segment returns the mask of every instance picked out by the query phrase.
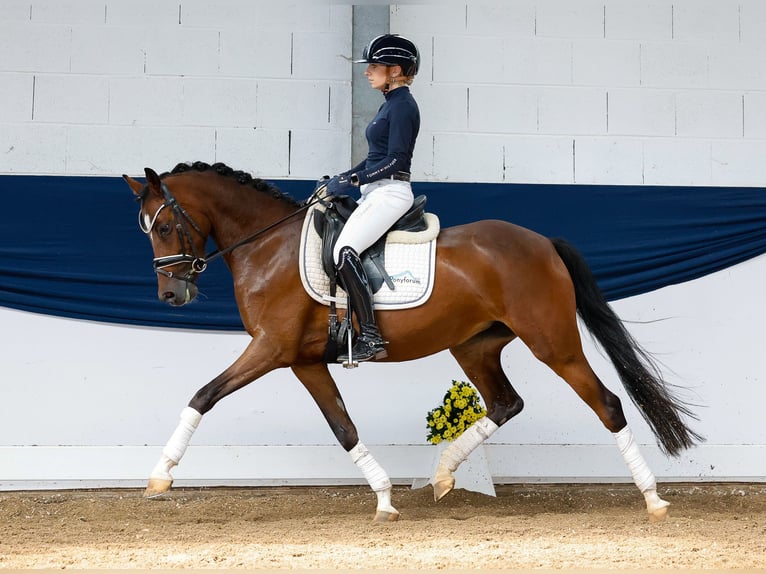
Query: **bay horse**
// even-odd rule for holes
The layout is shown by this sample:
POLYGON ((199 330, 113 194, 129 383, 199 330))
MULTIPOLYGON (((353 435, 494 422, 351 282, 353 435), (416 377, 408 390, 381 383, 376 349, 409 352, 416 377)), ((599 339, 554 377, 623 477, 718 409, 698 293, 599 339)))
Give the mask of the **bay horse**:
MULTIPOLYGON (((636 484, 644 496, 650 519, 664 518, 669 504, 657 495, 656 481, 631 434, 619 398, 604 386, 585 358, 577 325, 577 314, 610 358, 628 394, 652 430, 663 453, 674 455, 702 440, 683 420, 694 416, 689 406, 675 396, 648 354, 637 343, 604 298, 584 258, 564 240, 551 239, 506 221, 486 220, 442 229, 437 239, 434 288, 424 304, 407 310, 378 310, 380 331, 389 339, 387 362, 411 361, 448 349, 484 400, 488 412, 443 451, 433 479, 434 497, 437 502, 454 488, 454 471, 478 445, 523 409, 523 402, 501 368, 501 350, 517 337, 575 391, 613 435, 636 484)), ((151 474, 144 496, 153 497, 168 491, 172 484, 171 470, 180 461, 201 418, 222 399, 274 369, 289 367, 314 399, 340 444, 350 455, 377 496, 376 521, 394 521, 400 516, 391 503, 391 480, 361 441, 330 372, 324 355, 328 337, 328 308, 308 296, 299 276, 299 246, 303 217, 310 201, 298 202, 263 180, 221 164, 198 163, 177 165, 171 172, 160 175, 146 167, 146 184, 123 175, 140 204, 139 223, 152 244, 159 300, 173 306, 183 306, 197 297, 196 281, 211 258, 223 257, 233 277, 237 304, 244 327, 252 338, 239 359, 193 395, 151 474), (208 256, 203 251, 209 236, 219 249, 208 256)))

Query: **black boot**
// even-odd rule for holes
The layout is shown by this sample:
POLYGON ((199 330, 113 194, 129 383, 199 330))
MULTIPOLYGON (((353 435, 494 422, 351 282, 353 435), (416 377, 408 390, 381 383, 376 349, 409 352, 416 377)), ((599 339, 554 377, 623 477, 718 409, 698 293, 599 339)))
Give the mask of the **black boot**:
MULTIPOLYGON (((358 362, 384 358, 388 355, 383 345, 388 344, 382 337, 376 324, 372 296, 367 276, 357 253, 351 247, 343 247, 340 253, 337 271, 344 289, 349 296, 353 310, 357 315, 360 326, 360 333, 356 339, 352 351, 353 360, 358 362)), ((345 363, 349 362, 348 352, 338 355, 338 362, 345 363)))

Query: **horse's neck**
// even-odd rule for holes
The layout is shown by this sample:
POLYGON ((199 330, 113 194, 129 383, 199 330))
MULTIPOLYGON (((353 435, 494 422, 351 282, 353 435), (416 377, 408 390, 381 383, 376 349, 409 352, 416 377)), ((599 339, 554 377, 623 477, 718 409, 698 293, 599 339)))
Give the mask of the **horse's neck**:
POLYGON ((301 217, 291 218, 282 223, 275 224, 299 209, 280 200, 267 196, 259 197, 251 195, 262 193, 252 190, 235 190, 226 201, 223 193, 218 199, 214 215, 210 215, 212 224, 211 237, 221 251, 229 249, 242 242, 246 243, 233 249, 226 258, 231 264, 244 258, 251 260, 255 255, 262 263, 272 259, 280 245, 288 245, 299 240, 300 232, 300 224, 295 224, 301 217))

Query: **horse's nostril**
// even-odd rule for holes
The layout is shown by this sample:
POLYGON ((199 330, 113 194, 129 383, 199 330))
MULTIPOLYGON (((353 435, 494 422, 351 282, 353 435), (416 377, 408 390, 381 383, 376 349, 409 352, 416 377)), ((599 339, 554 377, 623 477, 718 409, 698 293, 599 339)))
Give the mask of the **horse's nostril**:
POLYGON ((175 298, 175 294, 171 291, 167 291, 163 293, 162 298, 165 301, 169 301, 175 298))

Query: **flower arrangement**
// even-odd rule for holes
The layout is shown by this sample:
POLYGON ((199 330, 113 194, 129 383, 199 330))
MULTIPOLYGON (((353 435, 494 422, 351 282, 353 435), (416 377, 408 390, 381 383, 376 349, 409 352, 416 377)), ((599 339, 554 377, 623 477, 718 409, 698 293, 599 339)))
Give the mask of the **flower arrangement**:
POLYGON ((427 441, 433 444, 438 444, 444 441, 452 441, 457 438, 476 421, 486 415, 486 409, 482 406, 478 393, 470 383, 453 380, 451 388, 445 394, 442 404, 429 412, 426 418, 428 432, 427 441))

